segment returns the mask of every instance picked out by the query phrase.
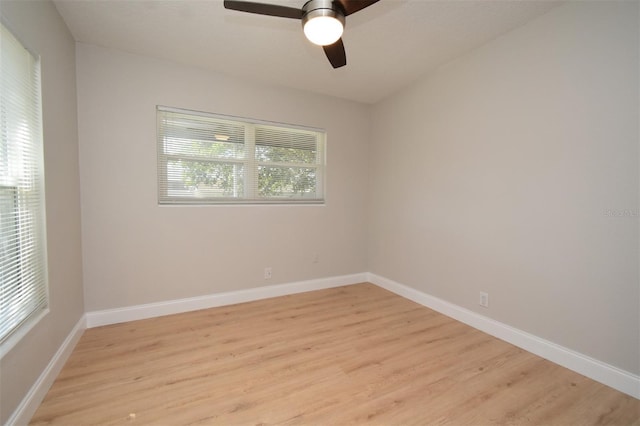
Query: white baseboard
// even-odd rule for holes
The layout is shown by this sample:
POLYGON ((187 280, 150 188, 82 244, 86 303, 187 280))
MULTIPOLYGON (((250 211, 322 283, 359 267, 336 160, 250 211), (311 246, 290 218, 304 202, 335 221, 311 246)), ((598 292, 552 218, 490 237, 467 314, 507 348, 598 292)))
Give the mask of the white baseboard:
POLYGON ((85 315, 83 315, 68 335, 51 360, 45 369, 40 375, 27 394, 8 420, 5 426, 10 426, 27 425, 65 364, 83 333, 86 327, 85 315))
POLYGON ((86 313, 76 324, 42 373, 5 425, 10 426, 27 424, 35 412, 59 373, 85 329, 105 325, 245 302, 365 282, 370 282, 380 287, 448 316, 546 359, 636 398, 640 400, 640 377, 577 352, 438 298, 372 273, 361 273, 356 274, 277 285, 149 304, 86 313))
POLYGON ((254 288, 202 296, 134 306, 90 312, 86 314, 88 328, 124 322, 180 313, 209 308, 228 305, 287 295, 335 287, 365 282, 367 278, 367 273, 355 274, 296 282, 292 283, 254 288))
POLYGON ((459 321, 541 357, 613 388, 640 400, 640 376, 636 375, 541 338, 438 298, 372 273, 367 273, 368 281, 376 285, 459 321))

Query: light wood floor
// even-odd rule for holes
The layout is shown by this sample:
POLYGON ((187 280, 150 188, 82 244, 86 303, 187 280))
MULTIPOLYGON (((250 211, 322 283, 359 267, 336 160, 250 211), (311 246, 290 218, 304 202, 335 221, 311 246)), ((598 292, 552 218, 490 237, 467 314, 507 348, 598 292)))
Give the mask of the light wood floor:
POLYGON ((162 425, 206 424, 226 425, 289 424, 336 425, 355 424, 394 425, 491 425, 582 425, 599 424, 640 425, 639 401, 370 284, 362 284, 87 330, 32 420, 35 425, 145 424, 162 425))

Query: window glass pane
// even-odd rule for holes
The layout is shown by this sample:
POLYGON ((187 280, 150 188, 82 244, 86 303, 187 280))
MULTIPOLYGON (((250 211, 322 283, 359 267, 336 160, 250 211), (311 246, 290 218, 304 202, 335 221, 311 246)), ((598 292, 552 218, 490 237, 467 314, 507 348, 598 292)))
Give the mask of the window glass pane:
POLYGON ((242 197, 244 193, 244 166, 240 163, 229 163, 181 160, 171 160, 167 162, 168 176, 168 195, 174 197, 193 197, 197 198, 216 197, 242 197))
MULTIPOLYGON (((16 200, 16 193, 15 188, 9 187, 0 187, 0 299, 4 300, 8 295, 10 282, 20 276, 17 270, 19 270, 18 234, 16 200)), ((9 303, 0 303, 0 310, 5 309, 9 303)))
POLYGON ((207 141, 191 139, 186 139, 166 138, 164 150, 166 154, 176 156, 213 158, 220 159, 240 159, 244 157, 245 148, 243 143, 236 143, 217 141, 207 141))
POLYGON ((217 121, 207 117, 194 116, 178 113, 165 113, 162 117, 161 127, 163 135, 163 152, 168 155, 206 157, 211 158, 232 158, 239 159, 244 157, 245 150, 244 145, 244 128, 236 123, 221 121, 217 121))
POLYGON ((295 197, 302 198, 316 198, 316 168, 287 167, 258 166, 258 188, 260 197, 278 197, 291 198, 295 197))
POLYGON ((260 126, 256 126, 256 145, 264 145, 308 149, 316 149, 317 136, 318 132, 308 131, 291 128, 285 128, 279 127, 258 125, 260 126))
POLYGON ((261 162, 267 162, 307 164, 315 164, 317 161, 317 151, 314 146, 313 149, 291 148, 279 147, 275 146, 257 145, 256 148, 256 159, 261 162))

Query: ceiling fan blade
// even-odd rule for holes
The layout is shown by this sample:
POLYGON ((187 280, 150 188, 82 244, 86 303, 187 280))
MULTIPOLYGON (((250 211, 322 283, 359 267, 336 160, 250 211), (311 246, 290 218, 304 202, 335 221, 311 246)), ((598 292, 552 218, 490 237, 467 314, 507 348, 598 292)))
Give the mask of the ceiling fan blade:
POLYGON ((224 6, 226 9, 257 14, 280 17, 297 19, 301 19, 303 15, 303 10, 285 6, 276 5, 236 0, 224 0, 224 6))
POLYGON ((340 4, 344 10, 346 16, 347 16, 365 8, 379 1, 380 0, 334 0, 335 2, 340 4))
POLYGON ((326 55, 334 69, 341 67, 346 65, 346 55, 344 45, 342 39, 338 39, 338 41, 331 45, 323 46, 323 49, 326 55))

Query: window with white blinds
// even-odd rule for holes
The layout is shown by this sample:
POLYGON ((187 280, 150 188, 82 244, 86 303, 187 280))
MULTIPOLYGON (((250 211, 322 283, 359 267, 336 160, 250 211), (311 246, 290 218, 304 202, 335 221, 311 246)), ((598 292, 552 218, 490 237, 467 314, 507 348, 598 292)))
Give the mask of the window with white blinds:
POLYGON ((158 106, 157 110, 158 132, 158 184, 160 204, 283 203, 324 203, 325 143, 325 133, 319 130, 177 109, 158 106))
POLYGON ((1 24, 0 43, 0 263, 0 341, 3 341, 28 320, 47 308, 48 299, 45 246, 43 172, 40 89, 40 61, 21 44, 5 26, 1 24))

